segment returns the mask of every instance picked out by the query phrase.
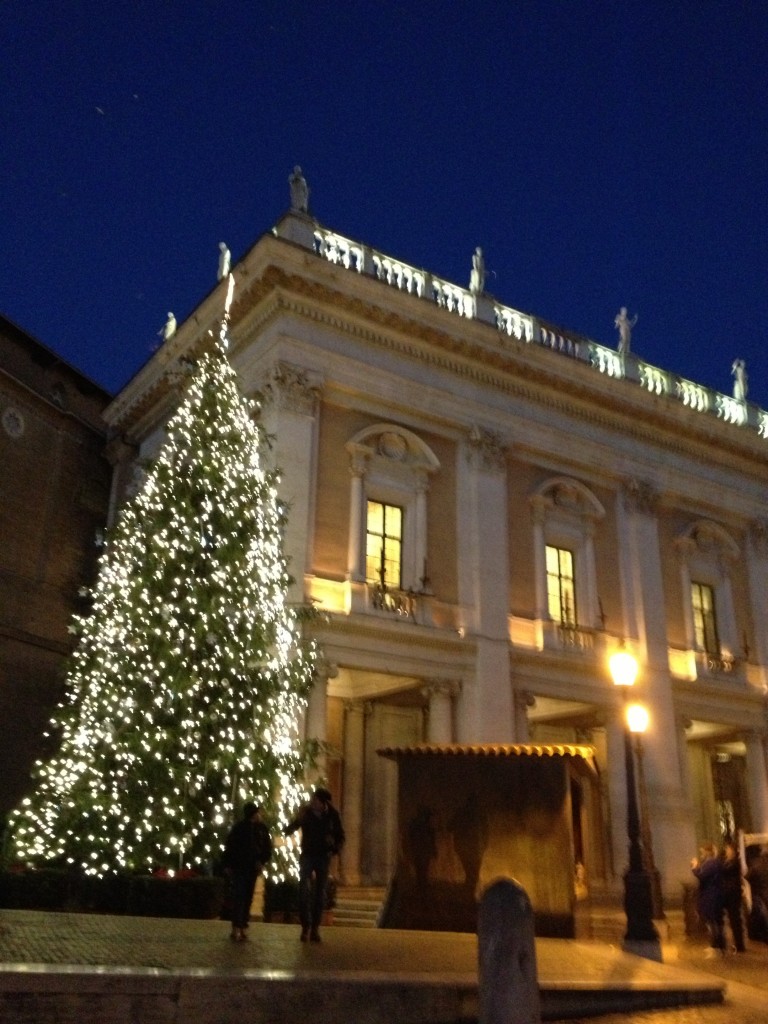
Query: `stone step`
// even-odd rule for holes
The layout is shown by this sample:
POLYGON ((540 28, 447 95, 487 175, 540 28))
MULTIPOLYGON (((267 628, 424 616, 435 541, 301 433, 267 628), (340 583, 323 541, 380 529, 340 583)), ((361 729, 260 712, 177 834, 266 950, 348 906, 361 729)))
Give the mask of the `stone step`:
POLYGON ((361 927, 372 928, 376 926, 380 910, 387 890, 380 887, 343 887, 338 890, 333 915, 334 923, 350 927, 361 927))

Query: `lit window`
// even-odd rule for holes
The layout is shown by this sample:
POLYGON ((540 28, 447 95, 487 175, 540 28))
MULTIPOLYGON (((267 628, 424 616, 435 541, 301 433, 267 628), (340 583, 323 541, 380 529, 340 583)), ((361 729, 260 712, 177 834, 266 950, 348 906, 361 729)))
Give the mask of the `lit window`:
POLYGON ((548 614, 552 620, 566 626, 575 626, 577 622, 573 554, 570 550, 546 545, 547 595, 548 614))
POLYGON ((697 649, 719 656, 720 648, 715 609, 715 597, 713 588, 708 585, 696 582, 691 582, 691 594, 694 620, 695 640, 697 649))
POLYGON ((403 528, 403 511, 400 507, 371 500, 367 500, 366 568, 366 582, 370 584, 383 584, 392 589, 399 589, 401 585, 401 563, 403 528))

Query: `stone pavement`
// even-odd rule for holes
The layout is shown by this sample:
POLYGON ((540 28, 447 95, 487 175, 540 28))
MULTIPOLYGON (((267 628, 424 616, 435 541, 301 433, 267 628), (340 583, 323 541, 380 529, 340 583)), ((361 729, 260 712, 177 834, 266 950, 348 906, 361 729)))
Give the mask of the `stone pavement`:
MULTIPOLYGON (((179 920, 2 910, 0 920, 0 1024, 204 1024, 246 1024, 250 1021, 273 1024, 454 1024, 477 1020, 477 940, 469 934, 326 927, 321 945, 299 943, 297 926, 253 922, 248 943, 231 944, 227 922, 179 920)), ((545 1020, 588 1019, 598 1013, 622 1013, 616 1020, 644 1021, 648 1008, 658 1010, 646 1019, 673 1024, 755 1024, 768 1020, 768 946, 718 962, 704 960, 702 946, 665 947, 665 964, 625 954, 615 946, 590 940, 536 940, 538 976, 545 1020), (747 1005, 759 1016, 737 1017, 736 1003, 747 1005), (740 999, 730 999, 737 988, 740 999), (671 1012, 689 1016, 666 1017, 671 1012)))

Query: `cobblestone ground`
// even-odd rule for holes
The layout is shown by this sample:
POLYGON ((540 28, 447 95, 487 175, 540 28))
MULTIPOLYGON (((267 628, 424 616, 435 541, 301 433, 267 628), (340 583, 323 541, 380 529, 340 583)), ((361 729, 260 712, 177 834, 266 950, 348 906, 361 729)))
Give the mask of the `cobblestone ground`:
POLYGON ((768 946, 752 943, 745 954, 733 954, 723 958, 709 959, 705 957, 705 948, 699 944, 686 942, 676 948, 677 959, 672 961, 683 967, 692 969, 726 981, 728 985, 725 1002, 718 1005, 638 1012, 631 1014, 610 1014, 595 1018, 569 1019, 568 1024, 768 1024, 768 946))

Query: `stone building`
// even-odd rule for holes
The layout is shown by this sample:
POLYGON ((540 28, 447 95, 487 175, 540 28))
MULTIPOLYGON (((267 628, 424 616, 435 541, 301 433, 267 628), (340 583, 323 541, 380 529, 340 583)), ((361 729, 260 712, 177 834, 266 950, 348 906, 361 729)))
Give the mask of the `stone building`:
MULTIPOLYGON (((703 387, 502 304, 480 287, 460 287, 327 229, 298 203, 235 265, 230 356, 247 394, 261 393, 290 516, 285 537, 298 600, 310 601, 326 614, 315 630, 324 648, 328 672, 317 681, 306 719, 307 735, 326 741, 323 769, 344 815, 348 838, 341 867, 347 884, 386 884, 398 854, 397 765, 376 751, 405 749, 425 743, 483 746, 518 743, 594 745, 598 786, 572 784, 573 854, 583 888, 617 894, 627 857, 622 698, 607 669, 608 656, 622 646, 637 657, 640 672, 632 693, 650 712, 639 755, 641 811, 668 901, 678 902, 698 843, 736 829, 767 831, 766 690, 768 676, 768 415, 753 405, 703 387)), ((115 469, 117 501, 132 479, 133 459, 154 454, 175 401, 178 362, 204 345, 221 318, 227 281, 221 281, 105 411, 110 432, 125 443, 115 469)))
POLYGON ((7 319, 0 317, 0 461, 3 483, 0 501, 0 708, 0 719, 4 724, 0 756, 0 817, 16 804, 27 788, 29 771, 34 759, 43 753, 42 736, 51 711, 62 695, 60 669, 73 643, 67 627, 80 602, 78 589, 92 581, 98 554, 97 540, 107 521, 111 466, 104 456, 106 429, 101 415, 111 396, 7 319))

